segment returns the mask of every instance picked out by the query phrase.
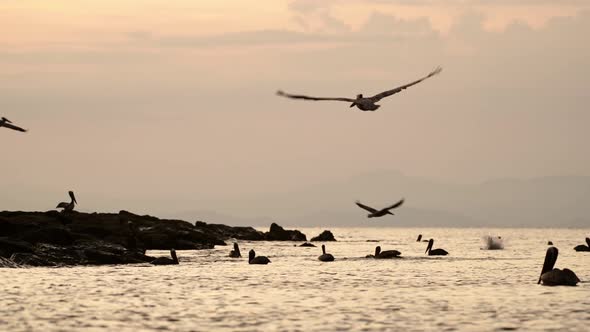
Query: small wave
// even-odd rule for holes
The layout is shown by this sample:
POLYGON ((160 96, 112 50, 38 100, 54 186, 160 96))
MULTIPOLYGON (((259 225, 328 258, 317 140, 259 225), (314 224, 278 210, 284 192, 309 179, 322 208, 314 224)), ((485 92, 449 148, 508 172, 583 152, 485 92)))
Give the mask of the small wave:
POLYGON ((500 236, 491 236, 487 235, 489 236, 484 236, 482 239, 483 243, 483 247, 480 249, 487 250, 499 250, 504 249, 504 245, 503 240, 500 236))

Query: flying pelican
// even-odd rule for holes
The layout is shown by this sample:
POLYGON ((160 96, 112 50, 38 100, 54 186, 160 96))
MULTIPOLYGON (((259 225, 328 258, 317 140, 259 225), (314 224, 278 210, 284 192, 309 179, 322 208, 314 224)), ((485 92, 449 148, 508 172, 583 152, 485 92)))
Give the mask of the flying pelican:
POLYGON ((590 251, 590 238, 586 237, 586 241, 587 245, 578 245, 573 249, 579 252, 586 252, 590 251))
POLYGON ((171 249, 170 252, 172 259, 167 257, 161 257, 157 258, 151 262, 151 264, 156 265, 178 265, 179 263, 176 253, 175 249, 171 249))
POLYGON ((335 260, 334 256, 331 254, 327 254, 325 249, 325 245, 322 245, 322 256, 321 254, 318 258, 318 260, 325 262, 330 262, 335 260))
POLYGON ((63 208, 62 212, 68 212, 73 211, 74 208, 77 203, 75 196, 73 191, 69 191, 68 193, 71 199, 71 201, 70 203, 64 202, 59 203, 56 208, 63 208))
POLYGON ((381 251, 381 247, 377 246, 375 249, 375 254, 366 256, 368 258, 383 259, 396 258, 400 258, 401 252, 400 252, 396 250, 391 250, 381 251))
POLYGON ((26 132, 28 130, 23 129, 23 128, 13 125, 11 121, 4 117, 3 116, 0 120, 0 127, 4 127, 18 131, 22 132, 26 132))
POLYGON ((351 102, 350 108, 355 106, 363 111, 376 111, 381 106, 379 105, 375 104, 384 98, 400 92, 405 89, 421 82, 426 79, 436 75, 442 71, 442 67, 438 67, 426 76, 415 81, 398 87, 394 89, 385 91, 370 97, 365 97, 361 94, 357 95, 356 99, 348 98, 332 98, 314 97, 302 95, 295 95, 286 93, 281 90, 277 91, 277 95, 290 98, 319 101, 325 100, 340 101, 351 102))
POLYGON ((237 242, 235 242, 234 245, 234 250, 231 250, 229 254, 229 257, 234 258, 241 258, 241 255, 239 247, 237 242))
POLYGON ((266 257, 264 256, 256 256, 255 252, 252 248, 249 252, 249 264, 267 264, 272 262, 266 257))
POLYGON ((538 284, 543 283, 543 285, 554 286, 560 285, 575 286, 580 280, 573 271, 566 268, 562 270, 558 269, 553 269, 555 264, 558 256, 558 249, 555 247, 551 247, 547 249, 545 258, 540 277, 539 276, 538 284))
POLYGON ((425 253, 428 253, 429 256, 437 255, 435 256, 442 255, 448 255, 448 253, 446 250, 442 249, 432 249, 432 248, 434 241, 435 240, 431 239, 428 241, 428 245, 425 253))
POLYGON ((405 199, 401 199, 400 201, 388 207, 378 210, 371 207, 365 205, 358 201, 356 203, 357 206, 370 212, 371 213, 366 216, 369 218, 377 217, 381 217, 389 214, 390 215, 395 215, 389 211, 402 205, 405 199))

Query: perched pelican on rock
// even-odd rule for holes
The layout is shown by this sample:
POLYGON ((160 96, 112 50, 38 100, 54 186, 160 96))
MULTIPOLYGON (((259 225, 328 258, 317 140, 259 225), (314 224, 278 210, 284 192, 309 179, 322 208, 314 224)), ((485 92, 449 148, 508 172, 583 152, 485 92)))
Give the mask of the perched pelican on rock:
POLYGON ((336 98, 314 97, 303 95, 299 95, 289 94, 279 90, 277 95, 294 99, 298 99, 318 101, 328 100, 335 101, 343 101, 352 103, 350 107, 356 107, 363 111, 375 111, 381 106, 376 104, 378 102, 382 99, 400 92, 433 76, 438 75, 442 70, 441 66, 437 68, 424 77, 412 82, 384 92, 375 95, 370 97, 365 97, 361 94, 358 94, 356 98, 336 98))
POLYGON ((325 262, 330 262, 335 260, 334 256, 332 254, 326 253, 325 245, 322 245, 322 256, 321 254, 318 258, 318 260, 325 262))
POLYGON ((579 245, 575 247, 574 246, 574 250, 578 251, 579 252, 589 252, 590 250, 590 238, 587 237, 585 240, 586 240, 587 245, 579 245))
POLYGON ((13 125, 11 121, 4 117, 3 116, 0 120, 0 127, 5 127, 13 130, 23 132, 25 132, 28 131, 20 127, 13 125))
POLYGON ((378 210, 363 204, 357 200, 356 205, 361 208, 370 212, 367 216, 368 218, 381 217, 387 215, 395 215, 389 211, 400 206, 404 203, 404 199, 401 199, 400 201, 388 207, 378 210))
POLYGON ((74 208, 77 203, 75 196, 73 191, 69 191, 68 193, 71 199, 71 201, 70 203, 64 202, 59 203, 56 208, 63 208, 62 212, 68 212, 73 211, 74 208))
POLYGON ((237 242, 235 242, 233 247, 235 248, 229 252, 229 257, 234 258, 241 258, 241 255, 239 247, 237 242))
POLYGON ((157 258, 151 262, 151 264, 156 265, 178 265, 179 263, 176 253, 175 249, 170 249, 170 254, 172 258, 165 257, 161 257, 157 258))
POLYGON ((435 240, 431 239, 428 241, 428 245, 425 253, 428 253, 429 256, 442 255, 448 255, 448 253, 446 250, 442 249, 432 249, 432 248, 434 241, 435 240))
POLYGON ((375 254, 366 256, 367 258, 384 259, 396 258, 400 258, 401 252, 400 252, 396 250, 391 250, 381 251, 381 247, 377 246, 375 249, 375 254))
POLYGON ((255 252, 252 248, 249 252, 249 264, 267 264, 272 262, 266 257, 264 256, 256 256, 255 252))
POLYGON ((562 285, 571 286, 575 286, 580 280, 572 270, 566 268, 562 270, 558 269, 553 269, 555 264, 558 256, 558 249, 555 247, 551 247, 547 249, 545 258, 540 277, 539 276, 538 284, 543 283, 543 285, 553 286, 562 285))

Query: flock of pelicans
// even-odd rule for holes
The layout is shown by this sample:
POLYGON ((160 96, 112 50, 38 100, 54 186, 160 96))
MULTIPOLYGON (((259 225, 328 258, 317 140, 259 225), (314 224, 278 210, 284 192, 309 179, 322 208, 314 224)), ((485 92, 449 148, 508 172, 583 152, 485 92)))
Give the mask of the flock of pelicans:
MULTIPOLYGON (((400 92, 429 78, 437 75, 442 71, 442 67, 438 67, 427 75, 415 81, 381 93, 368 97, 359 94, 354 98, 346 98, 316 97, 286 93, 278 90, 277 95, 288 98, 317 101, 342 101, 351 103, 350 107, 356 107, 363 111, 375 111, 381 106, 376 104, 382 99, 400 92)), ((554 268, 558 253, 558 249, 550 246, 547 251, 541 274, 538 282, 547 285, 575 285, 580 281, 573 271, 566 268, 562 270, 554 268)), ((380 209, 376 209, 356 201, 357 206, 369 212, 368 218, 381 217, 394 214, 390 211, 402 205, 403 199, 393 205, 380 209)), ((367 258, 383 259, 394 258, 400 258, 400 252, 396 250, 381 251, 381 247, 377 246, 374 255, 368 255, 367 258)), ((151 263, 155 265, 179 264, 175 249, 171 249, 171 258, 163 257, 158 258, 151 263)), ((68 191, 71 201, 59 203, 56 208, 62 208, 64 213, 72 211, 77 203, 73 191, 68 191)), ((255 250, 250 250, 248 264, 267 264, 271 261, 266 256, 256 256, 255 250)), ((0 121, 0 127, 22 132, 28 131, 16 125, 3 116, 0 121)), ((431 256, 449 254, 445 249, 431 249, 435 240, 429 239, 426 253, 431 256)), ((317 258, 324 262, 330 262, 335 260, 334 256, 326 252, 325 245, 322 245, 322 254, 317 258)), ((241 258, 240 250, 236 242, 233 249, 230 253, 231 258, 241 258)), ((587 245, 580 245, 574 248, 577 251, 590 251, 590 239, 586 238, 587 245)), ((418 241, 422 238, 420 234, 418 241)))
MULTIPOLYGON (((567 286, 576 286, 580 280, 574 272, 566 267, 562 270, 554 267, 558 256, 558 249, 552 246, 547 249, 541 273, 538 280, 538 284, 543 283, 543 285, 552 286, 564 285, 567 286)), ((366 258, 381 259, 392 259, 401 258, 401 252, 394 250, 390 250, 382 251, 380 246, 376 246, 374 255, 367 255, 366 258)), ((175 250, 171 249, 170 253, 172 258, 164 257, 160 257, 150 263, 157 265, 177 265, 179 262, 175 250)), ((254 249, 249 250, 248 264, 261 264, 265 265, 271 263, 270 259, 265 256, 256 256, 254 249)), ((434 240, 429 238, 426 253, 430 256, 443 256, 448 255, 447 251, 443 249, 432 249, 434 240)), ((335 261, 335 257, 331 254, 326 252, 326 246, 321 245, 322 253, 317 260, 324 262, 330 262, 335 261)), ((229 254, 229 258, 242 258, 238 243, 234 243, 233 248, 229 254)), ((586 238, 587 245, 578 245, 573 250, 580 251, 590 252, 590 238, 586 238)), ((422 234, 417 237, 417 242, 421 242, 422 234)), ((553 245, 550 241, 548 244, 553 245)))

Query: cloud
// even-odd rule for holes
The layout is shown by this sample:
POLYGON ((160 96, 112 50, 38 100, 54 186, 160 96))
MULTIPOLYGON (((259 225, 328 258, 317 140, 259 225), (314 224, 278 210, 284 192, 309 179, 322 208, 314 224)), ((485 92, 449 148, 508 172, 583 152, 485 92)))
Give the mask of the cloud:
POLYGON ((295 0, 290 4, 289 8, 296 10, 314 11, 318 8, 328 8, 336 5, 369 3, 378 4, 387 4, 409 6, 435 6, 439 7, 452 6, 542 6, 547 5, 556 6, 568 6, 589 7, 590 5, 587 0, 564 0, 560 1, 548 0, 338 0, 324 1, 302 0, 295 0))

